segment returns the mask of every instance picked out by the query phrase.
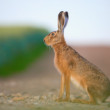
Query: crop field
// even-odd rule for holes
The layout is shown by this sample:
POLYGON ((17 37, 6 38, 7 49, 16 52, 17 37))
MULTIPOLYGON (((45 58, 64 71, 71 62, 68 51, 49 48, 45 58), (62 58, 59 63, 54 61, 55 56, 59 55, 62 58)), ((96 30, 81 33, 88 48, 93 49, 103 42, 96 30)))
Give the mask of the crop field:
POLYGON ((41 55, 45 50, 46 49, 43 43, 43 37, 48 34, 48 31, 42 28, 28 27, 0 27, 0 77, 6 77, 10 75, 15 73, 16 72, 20 71, 28 67, 33 61, 41 56, 41 55))

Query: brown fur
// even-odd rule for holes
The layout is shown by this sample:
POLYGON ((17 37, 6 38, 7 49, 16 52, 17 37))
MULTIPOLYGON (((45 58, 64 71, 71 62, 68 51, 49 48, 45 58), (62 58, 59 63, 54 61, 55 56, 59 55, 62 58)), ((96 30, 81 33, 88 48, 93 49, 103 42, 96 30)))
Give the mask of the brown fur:
MULTIPOLYGON (((66 101, 70 100, 70 80, 72 79, 75 81, 87 92, 90 99, 89 101, 82 100, 76 99, 71 102, 77 102, 91 104, 95 104, 99 102, 104 102, 107 97, 110 96, 110 82, 108 78, 107 78, 103 72, 94 65, 88 61, 80 55, 76 51, 66 44, 63 33, 63 29, 61 29, 64 25, 65 24, 61 24, 61 28, 56 31, 51 33, 44 38, 45 43, 48 45, 52 46, 52 49, 53 47, 55 53, 55 57, 54 61, 56 68, 60 71, 61 75, 61 85, 60 92, 58 100, 63 100, 62 97, 63 97, 64 89, 65 87, 66 93, 66 101)), ((64 12, 59 13, 60 17, 59 22, 62 23, 60 20, 62 20, 64 21, 64 18, 61 19, 61 13, 64 14, 66 13, 64 12)), ((59 26, 58 27, 59 29, 59 26)))

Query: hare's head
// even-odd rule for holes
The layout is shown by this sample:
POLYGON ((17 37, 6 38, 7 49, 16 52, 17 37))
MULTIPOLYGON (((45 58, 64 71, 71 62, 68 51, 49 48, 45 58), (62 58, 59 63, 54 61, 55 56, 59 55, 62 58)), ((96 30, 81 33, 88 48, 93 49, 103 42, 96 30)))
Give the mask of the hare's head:
POLYGON ((68 12, 65 12, 61 11, 58 15, 58 30, 50 33, 51 34, 49 34, 44 38, 44 42, 48 45, 52 45, 50 46, 63 42, 65 42, 64 37, 64 28, 66 27, 68 20, 68 12))

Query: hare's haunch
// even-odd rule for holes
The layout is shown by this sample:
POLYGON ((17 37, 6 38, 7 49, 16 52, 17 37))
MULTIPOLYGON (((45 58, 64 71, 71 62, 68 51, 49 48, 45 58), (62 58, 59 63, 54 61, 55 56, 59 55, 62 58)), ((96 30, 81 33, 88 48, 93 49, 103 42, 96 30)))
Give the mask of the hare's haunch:
POLYGON ((53 48, 55 53, 55 57, 54 61, 57 68, 60 71, 61 75, 61 85, 60 92, 58 100, 61 101, 66 100, 64 101, 69 101, 70 99, 70 80, 73 82, 75 82, 80 86, 87 92, 90 99, 89 101, 76 99, 77 100, 73 100, 73 102, 77 102, 91 104, 95 104, 99 102, 104 102, 109 95, 110 97, 110 80, 106 77, 104 73, 94 65, 88 61, 80 55, 76 51, 66 44, 64 37, 64 30, 67 24, 68 20, 68 12, 65 12, 61 11, 58 16, 58 30, 53 32, 52 32, 44 38, 44 42, 49 46, 53 46, 51 47, 53 48), (66 99, 63 99, 64 87, 66 91, 66 99))

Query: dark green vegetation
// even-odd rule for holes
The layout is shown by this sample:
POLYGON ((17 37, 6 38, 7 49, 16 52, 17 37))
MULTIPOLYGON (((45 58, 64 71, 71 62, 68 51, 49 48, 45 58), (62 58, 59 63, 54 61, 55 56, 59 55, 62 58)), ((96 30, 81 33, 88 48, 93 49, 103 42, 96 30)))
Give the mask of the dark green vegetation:
POLYGON ((36 59, 40 57, 42 53, 46 50, 46 48, 43 42, 43 38, 48 34, 48 31, 42 28, 24 27, 0 27, 0 77, 6 77, 10 75, 15 73, 24 69, 36 59))

